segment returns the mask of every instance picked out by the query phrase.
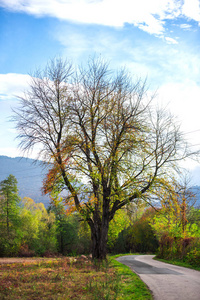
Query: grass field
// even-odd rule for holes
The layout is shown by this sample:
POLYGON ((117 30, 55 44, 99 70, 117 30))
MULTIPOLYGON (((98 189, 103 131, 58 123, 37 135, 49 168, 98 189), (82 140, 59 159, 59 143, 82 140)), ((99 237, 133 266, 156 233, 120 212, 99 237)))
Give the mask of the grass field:
POLYGON ((51 300, 56 299, 81 299, 86 300, 105 299, 109 300, 114 299, 122 299, 149 300, 153 298, 143 282, 127 267, 114 260, 114 257, 109 258, 109 261, 101 265, 92 262, 91 260, 84 258, 63 257, 63 258, 30 259, 24 262, 6 263, 0 264, 0 299, 16 300, 21 299, 33 300, 46 299, 51 300))

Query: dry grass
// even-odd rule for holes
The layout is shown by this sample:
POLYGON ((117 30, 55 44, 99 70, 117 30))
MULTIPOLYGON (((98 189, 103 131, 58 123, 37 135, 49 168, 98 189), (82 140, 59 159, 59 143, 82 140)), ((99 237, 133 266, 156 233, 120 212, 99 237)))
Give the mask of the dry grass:
POLYGON ((5 262, 0 265, 0 299, 32 299, 46 299, 50 300, 57 299, 81 299, 85 300, 96 299, 117 299, 118 285, 118 279, 114 268, 110 268, 106 265, 100 267, 93 263, 89 259, 77 258, 64 258, 48 259, 36 260, 28 260, 24 262, 7 263, 5 262))

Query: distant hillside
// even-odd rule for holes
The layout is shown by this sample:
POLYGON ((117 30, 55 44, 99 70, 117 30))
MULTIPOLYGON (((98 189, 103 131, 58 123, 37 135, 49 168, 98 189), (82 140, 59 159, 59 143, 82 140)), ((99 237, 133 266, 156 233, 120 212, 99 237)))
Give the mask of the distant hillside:
MULTIPOLYGON (((21 198, 25 197, 29 197, 33 199, 36 203, 40 202, 44 203, 45 207, 49 206, 50 197, 42 195, 41 191, 43 180, 48 170, 42 166, 40 161, 36 161, 32 159, 25 158, 19 157, 13 158, 5 156, 0 156, 0 182, 6 178, 11 174, 15 176, 18 182, 19 194, 21 198)), ((196 195, 196 202, 195 206, 200 208, 200 185, 195 186, 191 187, 192 192, 196 195)), ((197 174, 196 175, 200 174, 200 172, 197 174)))
POLYGON ((194 186, 190 188, 190 189, 195 196, 195 198, 196 202, 195 202, 194 206, 200 208, 200 186, 194 186))
POLYGON ((50 200, 48 196, 43 196, 41 192, 42 184, 44 178, 48 170, 41 165, 40 161, 36 161, 32 159, 25 158, 19 157, 13 158, 5 156, 0 156, 0 181, 5 179, 11 174, 15 176, 18 182, 19 194, 21 198, 26 197, 30 197, 36 202, 43 202, 46 208, 48 205, 50 200))

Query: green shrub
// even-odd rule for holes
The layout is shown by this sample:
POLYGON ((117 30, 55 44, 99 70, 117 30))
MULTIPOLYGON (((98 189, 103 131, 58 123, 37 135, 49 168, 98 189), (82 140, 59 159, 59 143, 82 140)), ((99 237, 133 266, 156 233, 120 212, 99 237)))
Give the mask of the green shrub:
POLYGON ((175 251, 174 242, 174 238, 170 236, 166 233, 164 233, 161 237, 159 241, 158 256, 160 258, 164 258, 169 259, 173 256, 175 251))
POLYGON ((198 238, 191 237, 183 238, 175 238, 170 236, 169 237, 167 233, 164 233, 160 239, 159 244, 159 249, 157 257, 169 260, 177 260, 186 262, 192 265, 199 266, 200 266, 200 239, 198 238))
POLYGON ((186 255, 185 261, 191 264, 192 265, 194 265, 200 267, 200 250, 197 250, 196 248, 192 250, 186 255))

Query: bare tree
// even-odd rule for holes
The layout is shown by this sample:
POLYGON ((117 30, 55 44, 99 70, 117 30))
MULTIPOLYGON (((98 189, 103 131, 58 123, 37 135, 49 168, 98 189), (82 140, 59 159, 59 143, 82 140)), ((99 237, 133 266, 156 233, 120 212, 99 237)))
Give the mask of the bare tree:
POLYGON ((151 204, 151 194, 165 184, 167 176, 177 166, 177 162, 190 154, 173 117, 165 111, 152 109, 152 99, 148 99, 146 84, 140 80, 133 82, 125 70, 115 74, 110 71, 107 64, 98 59, 90 60, 86 68, 80 68, 76 73, 72 71, 72 65, 59 59, 51 62, 43 72, 34 75, 29 91, 21 99, 21 106, 15 114, 22 150, 29 150, 39 143, 41 147, 40 155, 45 159, 53 163, 53 167, 46 182, 46 191, 50 191, 61 178, 69 193, 69 203, 72 198, 76 208, 89 224, 91 231, 93 258, 104 259, 106 255, 106 248, 109 224, 116 212, 127 204, 139 198, 151 204), (84 189, 77 183, 84 180, 84 189))

